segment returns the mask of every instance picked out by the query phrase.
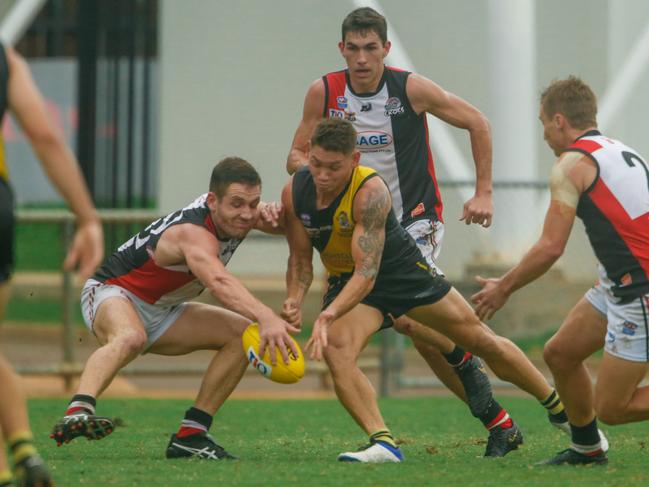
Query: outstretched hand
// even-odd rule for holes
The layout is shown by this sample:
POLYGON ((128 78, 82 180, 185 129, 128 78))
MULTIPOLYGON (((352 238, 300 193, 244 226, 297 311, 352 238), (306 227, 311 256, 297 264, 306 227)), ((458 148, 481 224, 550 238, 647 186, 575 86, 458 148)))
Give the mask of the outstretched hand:
POLYGON ((482 290, 472 295, 471 300, 474 303, 476 315, 482 320, 488 320, 505 304, 509 296, 502 288, 500 278, 492 278, 486 279, 480 276, 476 276, 476 281, 483 286, 482 290))
POLYGON ((263 222, 270 224, 274 228, 278 228, 280 224, 280 218, 283 208, 282 202, 260 202, 258 206, 259 215, 263 222))
POLYGON ((465 203, 463 209, 463 214, 459 221, 464 221, 468 225, 475 223, 481 225, 486 228, 491 225, 493 214, 493 200, 491 195, 475 195, 465 203))
POLYGON ((99 220, 93 220, 79 225, 76 230, 74 237, 63 264, 64 270, 69 271, 78 268, 78 274, 80 279, 84 281, 92 275, 103 259, 104 252, 103 231, 102 226, 99 220))
POLYGON ((309 357, 313 360, 322 360, 324 351, 328 344, 328 329, 334 321, 334 315, 326 310, 323 310, 320 314, 314 324, 311 337, 310 338, 306 345, 305 350, 310 352, 309 357))

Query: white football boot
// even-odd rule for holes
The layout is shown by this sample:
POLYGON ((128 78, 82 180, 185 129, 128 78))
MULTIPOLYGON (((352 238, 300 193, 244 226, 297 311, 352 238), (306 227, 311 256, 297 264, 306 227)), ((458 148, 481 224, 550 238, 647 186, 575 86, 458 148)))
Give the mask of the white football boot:
POLYGON ((359 450, 354 452, 346 452, 341 454, 337 457, 338 461, 347 462, 378 463, 401 462, 405 459, 400 449, 383 442, 374 442, 376 443, 371 443, 359 450))

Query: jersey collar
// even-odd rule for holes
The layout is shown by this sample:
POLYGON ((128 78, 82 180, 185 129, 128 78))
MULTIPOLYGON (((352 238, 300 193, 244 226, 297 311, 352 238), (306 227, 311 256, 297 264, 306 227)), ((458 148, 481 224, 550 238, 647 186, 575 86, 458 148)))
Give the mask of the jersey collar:
POLYGON ((575 139, 575 142, 585 137, 597 136, 601 136, 602 135, 600 131, 596 129, 594 129, 586 132, 575 139))
POLYGON ((345 69, 345 75, 346 83, 350 91, 356 96, 360 98, 369 98, 375 95, 380 92, 384 85, 386 80, 387 67, 384 65, 383 73, 376 90, 373 92, 356 93, 353 88, 351 82, 349 74, 349 69, 345 69))

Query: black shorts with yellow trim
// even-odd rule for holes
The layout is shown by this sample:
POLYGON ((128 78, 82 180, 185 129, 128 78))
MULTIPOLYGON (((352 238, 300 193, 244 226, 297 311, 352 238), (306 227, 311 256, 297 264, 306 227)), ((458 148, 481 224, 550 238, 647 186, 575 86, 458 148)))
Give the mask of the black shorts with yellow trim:
POLYGON ((12 273, 14 266, 14 244, 15 228, 14 205, 14 198, 12 189, 7 181, 0 177, 0 284, 7 282, 12 273))
MULTIPOLYGON (((416 267, 385 275, 380 274, 373 289, 360 303, 376 308, 383 314, 384 318, 381 329, 392 327, 394 319, 417 307, 434 303, 439 301, 451 290, 452 286, 442 275, 436 274, 434 270, 430 271, 416 267)), ((342 290, 351 277, 351 273, 338 276, 333 276, 328 278, 328 287, 324 297, 322 309, 326 308, 342 290)))

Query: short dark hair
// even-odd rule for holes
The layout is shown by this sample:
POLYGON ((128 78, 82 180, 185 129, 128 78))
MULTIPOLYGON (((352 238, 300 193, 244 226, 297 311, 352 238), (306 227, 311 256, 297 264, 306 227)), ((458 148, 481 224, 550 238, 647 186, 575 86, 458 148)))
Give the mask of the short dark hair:
POLYGON ((359 32, 362 34, 372 31, 376 33, 383 43, 387 42, 387 23, 385 17, 370 7, 362 7, 354 10, 346 16, 342 24, 342 41, 345 42, 345 37, 348 32, 359 32))
POLYGON ((352 123, 341 118, 332 118, 321 121, 316 127, 310 141, 312 147, 318 146, 328 151, 337 152, 347 155, 352 153, 356 146, 356 131, 352 123))
POLYGON ((261 186, 261 179, 257 171, 250 163, 243 159, 238 157, 226 157, 217 163, 213 169, 210 180, 209 191, 214 192, 218 198, 222 198, 225 194, 229 186, 234 183, 239 183, 251 186, 261 186))
POLYGON ((541 106, 546 117, 553 117, 557 112, 564 115, 572 127, 579 129, 585 129, 589 127, 597 126, 597 102, 595 94, 589 86, 579 78, 575 76, 570 76, 566 79, 553 81, 541 94, 541 106))

